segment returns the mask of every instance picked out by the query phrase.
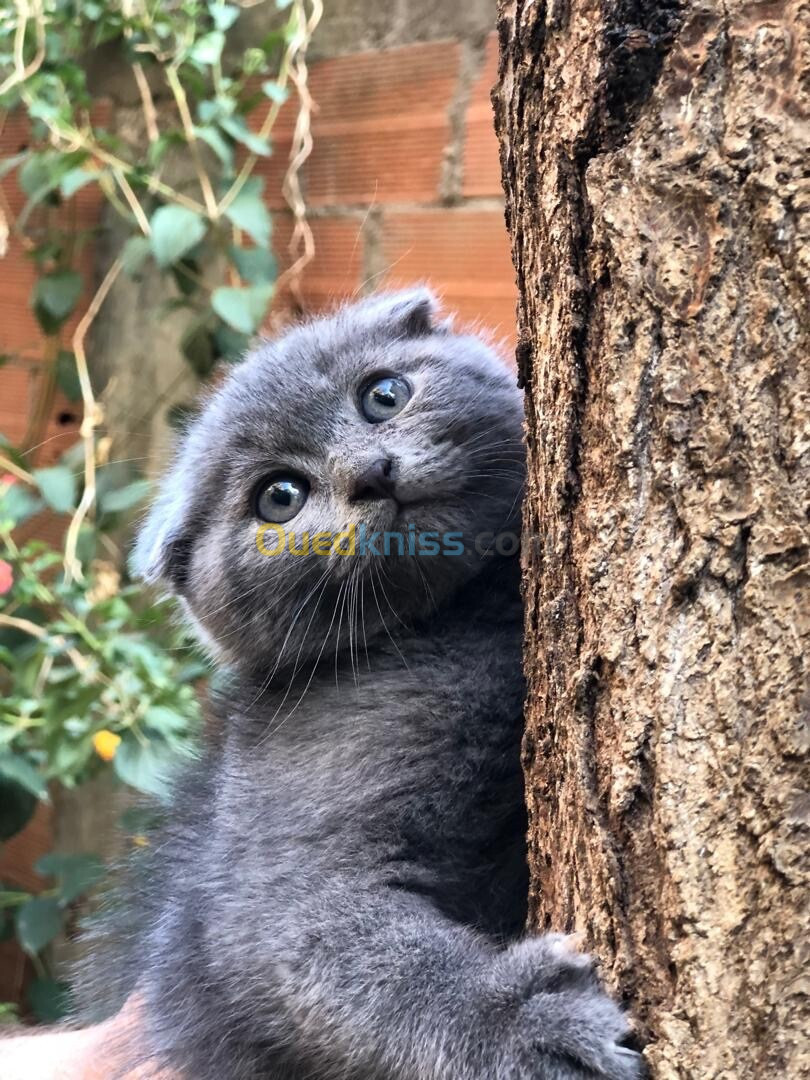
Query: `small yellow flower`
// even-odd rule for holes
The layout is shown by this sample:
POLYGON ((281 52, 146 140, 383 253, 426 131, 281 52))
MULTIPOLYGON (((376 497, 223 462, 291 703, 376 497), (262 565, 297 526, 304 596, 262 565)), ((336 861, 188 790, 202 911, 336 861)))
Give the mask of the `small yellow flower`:
POLYGON ((122 738, 117 734, 106 729, 102 729, 93 736, 93 745, 96 752, 103 760, 108 762, 113 759, 122 738))

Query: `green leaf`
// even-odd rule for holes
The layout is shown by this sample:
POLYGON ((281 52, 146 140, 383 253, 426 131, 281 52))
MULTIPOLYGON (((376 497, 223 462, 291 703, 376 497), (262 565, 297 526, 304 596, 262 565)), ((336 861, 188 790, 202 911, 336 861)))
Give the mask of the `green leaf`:
MULTIPOLYGON (((228 115, 233 111, 233 107, 223 108, 223 101, 220 97, 219 99, 206 99, 199 102, 197 108, 198 117, 203 125, 207 125, 213 123, 222 115, 228 115)), ((232 102, 228 101, 228 105, 232 106, 232 102)))
POLYGON ((33 294, 34 306, 40 306, 57 321, 62 322, 68 317, 75 307, 81 295, 83 287, 82 277, 78 272, 70 270, 60 270, 44 276, 37 281, 33 294))
POLYGON ((29 151, 25 150, 13 156, 0 160, 0 179, 9 173, 29 156, 29 151))
POLYGON ((41 857, 35 864, 36 870, 41 874, 58 878, 58 898, 64 906, 86 893, 105 876, 106 870, 104 863, 97 856, 86 854, 49 853, 41 857))
POLYGON ((135 737, 125 737, 116 752, 113 761, 115 772, 123 782, 140 791, 160 797, 167 795, 167 780, 173 766, 176 762, 176 756, 165 741, 151 738, 144 746, 135 737))
POLYGON ((251 130, 241 116, 236 115, 232 116, 221 116, 218 121, 221 128, 234 139, 244 145, 254 154, 265 157, 270 156, 272 152, 271 148, 267 140, 262 138, 251 130))
POLYGON ((239 17, 240 9, 236 6, 224 3, 209 3, 209 12, 214 22, 216 29, 222 31, 227 31, 239 17))
POLYGON ((171 271, 179 292, 185 297, 189 297, 198 291, 202 277, 199 263, 193 258, 187 256, 173 264, 171 271))
POLYGON ((69 984, 63 981, 59 981, 46 977, 34 979, 29 985, 27 991, 28 1002, 34 1014, 40 1022, 48 1024, 55 1023, 65 1018, 71 1010, 71 997, 69 984))
POLYGON ((262 82, 262 90, 267 97, 279 104, 283 104, 289 96, 289 90, 284 86, 282 86, 271 80, 262 82))
POLYGON ((48 791, 44 780, 39 771, 24 758, 16 754, 0 754, 0 776, 6 781, 10 781, 22 787, 36 798, 43 801, 48 801, 48 791))
POLYGON ((123 487, 109 491, 100 500, 101 510, 105 513, 123 512, 139 504, 148 496, 152 489, 151 482, 141 478, 123 487))
POLYGON ((271 232, 271 218, 266 206, 261 199, 259 190, 254 186, 245 186, 228 207, 225 214, 234 225, 248 233, 259 247, 268 248, 271 232))
POLYGON ((4 494, 0 495, 0 520, 9 520, 12 525, 19 525, 40 511, 44 504, 21 485, 17 483, 7 489, 4 494))
POLYGON ((6 841, 17 834, 25 827, 35 811, 38 800, 34 794, 17 782, 0 777, 0 841, 6 841))
POLYGON ((147 153, 147 162, 152 169, 156 169, 161 164, 167 153, 171 148, 185 144, 185 138, 181 133, 172 131, 161 134, 155 141, 150 143, 147 153))
POLYGON ((36 954, 58 935, 62 928, 62 911, 57 900, 53 898, 34 898, 21 906, 17 911, 15 922, 18 940, 23 949, 30 954, 36 954))
POLYGON ((69 401, 74 402, 81 399, 81 390, 74 353, 68 350, 59 350, 56 360, 55 375, 58 387, 69 401))
POLYGON ((231 170, 233 163, 233 153, 231 147, 223 137, 219 130, 209 125, 199 126, 193 128, 195 136, 211 147, 227 170, 231 170))
POLYGON ((49 468, 34 470, 33 474, 36 480, 43 498, 49 507, 58 513, 68 513, 75 507, 76 483, 73 472, 65 466, 55 466, 49 468))
POLYGON ((206 378, 214 368, 216 361, 216 357, 211 333, 206 326, 192 323, 184 335, 181 342, 181 351, 192 369, 200 378, 206 378))
POLYGON ((215 341, 221 358, 230 363, 237 363, 243 360, 249 347, 250 341, 249 335, 233 330, 230 326, 220 323, 214 333, 215 341))
POLYGON ((157 209, 151 219, 151 249, 159 266, 166 267, 181 258, 205 236, 207 225, 203 218, 194 211, 181 206, 167 205, 157 209))
POLYGON ((152 246, 149 239, 144 236, 132 236, 124 244, 121 253, 123 271, 133 278, 138 272, 151 251, 152 246))
POLYGON ((59 181, 55 175, 53 155, 46 153, 32 154, 19 170, 18 175, 18 180, 20 187, 25 194, 33 198, 40 197, 59 181))
POLYGON ((160 734, 167 732, 176 733, 184 733, 188 731, 189 725, 187 717, 166 706, 160 705, 149 706, 144 715, 144 723, 151 729, 160 734))
POLYGON ((274 281, 277 275, 277 265, 275 257, 270 251, 262 248, 252 248, 246 249, 233 246, 228 249, 228 253, 241 278, 251 284, 260 284, 274 281))
POLYGON ((66 199, 72 197, 75 193, 88 184, 98 179, 102 172, 95 169, 87 169, 80 167, 72 169, 63 176, 59 184, 59 188, 62 195, 66 199))
POLYGON ((241 288, 221 287, 212 292, 211 302, 213 309, 228 325, 245 334, 252 334, 261 324, 274 291, 274 286, 269 284, 241 288))
POLYGON ((225 34, 219 29, 211 32, 198 39, 190 49, 188 55, 190 59, 199 64, 210 65, 218 63, 221 57, 225 42, 225 34))

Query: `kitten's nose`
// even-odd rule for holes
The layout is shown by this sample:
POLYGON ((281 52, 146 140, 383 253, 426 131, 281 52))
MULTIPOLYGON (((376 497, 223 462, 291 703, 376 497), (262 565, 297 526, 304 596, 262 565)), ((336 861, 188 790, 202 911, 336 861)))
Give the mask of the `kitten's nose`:
POLYGON ((378 459, 360 473, 355 479, 351 490, 350 501, 368 501, 394 498, 395 486, 392 474, 392 463, 390 459, 378 459))

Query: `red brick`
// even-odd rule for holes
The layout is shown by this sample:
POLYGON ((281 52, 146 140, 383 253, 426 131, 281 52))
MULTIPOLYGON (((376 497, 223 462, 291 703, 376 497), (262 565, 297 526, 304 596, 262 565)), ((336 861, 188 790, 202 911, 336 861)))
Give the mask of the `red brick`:
POLYGON ((466 115, 462 186, 462 192, 465 197, 482 196, 502 196, 502 191, 498 144, 494 129, 494 120, 490 94, 497 77, 498 59, 498 36, 494 33, 488 37, 481 70, 473 86, 466 115))
MULTIPOLYGON (((27 428, 33 404, 36 398, 41 370, 23 361, 14 361, 0 368, 0 432, 15 445, 21 447, 27 428)), ((81 405, 68 401, 58 392, 54 398, 49 420, 40 437, 40 446, 36 447, 35 462, 39 467, 53 464, 66 449, 76 440, 81 419, 81 405)))
POLYGON ((34 862, 49 850, 52 842, 51 835, 51 809, 48 804, 39 802, 31 819, 22 831, 16 834, 4 843, 0 857, 0 879, 22 889, 38 892, 46 882, 33 868, 34 862))
MULTIPOLYGON (((35 267, 17 240, 12 239, 9 244, 9 250, 2 263, 3 277, 3 288, 0 292, 0 351, 31 360, 41 360, 44 344, 44 339, 30 306, 31 295, 36 279, 35 267)), ((82 274, 85 285, 84 293, 75 311, 62 328, 59 338, 65 347, 69 347, 71 336, 93 292, 93 251, 88 245, 74 262, 74 268, 82 274)))
MULTIPOLYGON (((21 242, 12 235, 2 264, 3 288, 0 294, 0 353, 10 353, 16 362, 40 363, 43 359, 45 341, 29 305, 36 278, 35 269, 21 242)), ((0 429, 12 439, 21 439, 25 429, 33 389, 27 382, 28 376, 7 366, 0 371, 0 429)), ((105 199, 99 188, 92 184, 83 189, 60 211, 37 208, 29 221, 35 225, 37 217, 61 220, 72 230, 89 230, 97 225, 105 199)), ((94 273, 93 242, 83 244, 74 265, 84 275, 85 291, 77 309, 61 330, 60 343, 68 348, 71 336, 92 293, 94 273)), ((18 112, 7 117, 0 136, 0 156, 15 154, 28 146, 30 135, 28 122, 24 114, 18 112)), ((2 187, 11 220, 24 208, 27 197, 20 189, 15 173, 3 178, 2 187)), ((53 416, 47 432, 48 437, 62 434, 66 428, 56 421, 56 415, 67 407, 61 399, 54 403, 53 416)), ((110 105, 101 101, 93 110, 93 119, 99 123, 107 123, 110 105)), ((49 454, 53 448, 50 442, 44 453, 49 454)))
MULTIPOLYGON (((313 260, 304 270, 301 279, 299 298, 306 312, 316 312, 329 309, 338 302, 355 294, 361 283, 363 257, 362 218, 350 216, 325 216, 310 219, 310 225, 314 238, 315 254, 313 260)), ((279 264, 279 270, 283 273, 291 264, 289 245, 293 228, 293 220, 291 214, 277 214, 274 219, 273 245, 279 264)), ((289 283, 283 282, 273 307, 275 314, 293 309, 297 306, 289 288, 289 283)))
MULTIPOLYGON (((450 140, 449 109, 456 88, 459 65, 459 47, 456 42, 444 41, 377 52, 362 53, 322 61, 312 66, 309 87, 318 108, 312 123, 314 149, 302 172, 306 201, 312 207, 408 201, 433 201, 438 197, 443 157, 450 140)), ((276 132, 273 157, 259 165, 259 173, 267 178, 268 205, 282 206, 281 186, 289 155, 293 102, 282 111, 276 132)))
POLYGON ((514 345, 516 292, 508 238, 502 212, 498 210, 482 211, 459 208, 385 213, 383 223, 383 254, 388 270, 380 284, 385 287, 402 287, 421 281, 431 284, 441 296, 448 311, 459 313, 459 322, 479 325, 492 333, 496 340, 505 339, 510 345, 514 345))
POLYGON ((33 387, 31 372, 24 367, 14 363, 9 363, 0 368, 0 433, 15 445, 19 444, 25 432, 32 395, 33 387))

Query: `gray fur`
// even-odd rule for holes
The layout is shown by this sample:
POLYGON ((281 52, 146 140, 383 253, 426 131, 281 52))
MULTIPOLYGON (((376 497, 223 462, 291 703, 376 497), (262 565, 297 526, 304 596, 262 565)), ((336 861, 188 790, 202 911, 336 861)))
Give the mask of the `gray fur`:
POLYGON ((591 962, 555 936, 519 940, 526 912, 525 822, 519 757, 523 692, 518 559, 474 550, 475 535, 519 528, 524 471, 521 400, 512 377, 482 341, 436 321, 434 299, 424 289, 362 302, 263 345, 215 392, 192 427, 140 537, 134 560, 141 574, 176 591, 206 642, 231 673, 217 706, 217 737, 177 793, 175 814, 151 869, 152 925, 138 953, 148 1026, 143 1052, 197 1080, 267 1078, 334 1080, 567 1080, 596 1076, 630 1080, 641 1075, 638 1055, 620 1045, 628 1030, 623 1014, 598 987, 591 962), (389 529, 396 507, 389 502, 351 503, 352 478, 380 456, 393 460, 401 526, 465 534, 465 556, 261 556, 250 495, 259 479, 283 465, 310 478, 311 498, 288 528, 336 531, 361 520, 389 529), (414 397, 398 417, 372 427, 358 410, 358 389, 379 370, 399 373, 411 382, 414 397))

